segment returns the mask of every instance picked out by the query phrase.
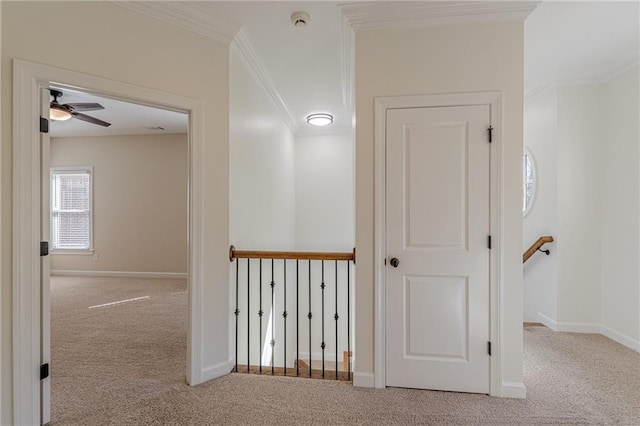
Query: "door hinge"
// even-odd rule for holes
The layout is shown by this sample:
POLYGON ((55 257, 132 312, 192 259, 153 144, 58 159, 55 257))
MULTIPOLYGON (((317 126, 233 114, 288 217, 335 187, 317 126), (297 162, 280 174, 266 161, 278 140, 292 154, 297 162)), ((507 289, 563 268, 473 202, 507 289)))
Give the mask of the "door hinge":
POLYGON ((44 363, 46 364, 41 365, 40 370, 40 381, 49 377, 49 363, 44 363))
POLYGON ((490 144, 492 141, 492 135, 493 127, 491 126, 489 126, 487 130, 488 130, 488 140, 490 144))
POLYGON ((492 238, 490 234, 488 237, 487 243, 488 245, 488 249, 492 249, 492 238))
POLYGON ((41 241, 40 244, 40 256, 45 256, 49 255, 49 245, 48 241, 41 241))
POLYGON ((492 353, 491 348, 491 343, 492 342, 488 341, 487 348, 488 354, 490 357, 492 353))
POLYGON ((40 117, 40 132, 43 133, 49 133, 49 120, 43 117, 40 117))

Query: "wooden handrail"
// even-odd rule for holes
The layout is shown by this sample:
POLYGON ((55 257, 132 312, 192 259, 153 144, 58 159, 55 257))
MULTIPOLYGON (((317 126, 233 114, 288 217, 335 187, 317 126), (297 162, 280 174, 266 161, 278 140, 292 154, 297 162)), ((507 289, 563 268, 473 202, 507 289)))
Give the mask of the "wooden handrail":
POLYGON ((523 263, 525 263, 537 250, 541 248, 544 244, 553 242, 554 240, 552 236, 542 236, 533 244, 530 246, 528 250, 524 252, 523 257, 523 263))
POLYGON ((236 250, 234 246, 232 245, 229 250, 229 259, 231 263, 235 259, 243 258, 252 259, 277 259, 300 260, 316 260, 339 261, 353 261, 355 265, 356 253, 356 248, 354 248, 352 252, 307 252, 285 251, 258 251, 236 250))

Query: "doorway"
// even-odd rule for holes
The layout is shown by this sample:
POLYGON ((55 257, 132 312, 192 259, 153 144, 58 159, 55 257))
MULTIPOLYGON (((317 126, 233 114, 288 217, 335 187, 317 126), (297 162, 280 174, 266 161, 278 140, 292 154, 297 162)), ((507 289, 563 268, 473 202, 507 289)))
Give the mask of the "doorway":
POLYGON ((376 338, 376 387, 392 386, 483 393, 500 396, 499 290, 501 284, 496 273, 500 257, 500 236, 496 214, 499 210, 497 160, 500 148, 498 133, 500 95, 495 93, 382 98, 376 99, 376 338))
MULTIPOLYGON (((51 223, 51 233, 43 232, 42 240, 50 242, 51 283, 49 303, 50 307, 51 359, 49 371, 51 384, 51 418, 57 422, 72 423, 77 419, 89 420, 97 410, 104 416, 128 406, 132 410, 160 384, 184 382, 184 366, 186 359, 187 298, 186 289, 187 253, 187 142, 188 118, 185 114, 137 105, 78 91, 62 90, 51 87, 51 105, 49 161, 43 157, 43 192, 51 194, 49 203, 43 200, 43 224, 51 223), (66 120, 55 120, 53 112, 71 111, 72 116, 66 120)), ((46 422, 46 402, 43 398, 43 422, 46 422)), ((43 301, 47 279, 43 275, 43 301)), ((47 319, 43 314, 43 329, 47 319)))
POLYGON ((387 337, 386 358, 387 386, 393 386, 485 393, 489 390, 489 354, 486 346, 489 341, 489 278, 488 271, 489 249, 486 239, 489 234, 489 143, 485 135, 490 123, 489 106, 478 106, 417 108, 387 111, 386 212, 387 254, 393 257, 388 264, 386 278, 387 287, 386 302, 388 310, 386 330, 394 330, 387 337))
POLYGON ((186 372, 186 382, 194 386, 202 381, 201 348, 203 344, 200 326, 202 311, 201 253, 202 217, 201 211, 203 178, 202 161, 202 106, 200 102, 186 98, 83 74, 15 59, 14 88, 15 110, 14 123, 17 142, 14 146, 14 210, 16 214, 14 224, 14 253, 13 308, 15 316, 14 325, 14 419, 16 423, 33 424, 42 422, 42 403, 47 400, 41 393, 40 370, 32 367, 45 364, 41 351, 45 325, 42 313, 48 310, 48 301, 42 299, 42 279, 44 275, 41 270, 40 244, 33 243, 40 241, 42 220, 40 195, 42 190, 41 151, 39 126, 35 126, 42 101, 40 90, 54 85, 65 90, 79 90, 89 93, 100 93, 107 97, 123 99, 131 102, 189 114, 188 161, 189 203, 188 224, 188 326, 186 372))

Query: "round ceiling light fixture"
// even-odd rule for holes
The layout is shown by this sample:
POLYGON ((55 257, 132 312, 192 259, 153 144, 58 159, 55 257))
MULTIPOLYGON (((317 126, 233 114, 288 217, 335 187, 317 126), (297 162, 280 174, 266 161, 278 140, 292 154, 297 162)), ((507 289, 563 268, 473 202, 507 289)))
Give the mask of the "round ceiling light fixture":
POLYGON ((290 17, 291 21, 295 27, 301 28, 306 26, 309 23, 310 19, 310 15, 306 12, 301 11, 297 11, 297 12, 292 13, 290 17))
POLYGON ((333 116, 329 114, 325 113, 318 113, 316 114, 312 114, 308 116, 307 117, 307 123, 314 126, 325 126, 333 123, 333 116))
POLYGON ((73 116, 72 115, 69 111, 62 107, 53 105, 55 106, 50 106, 50 119, 57 121, 64 121, 69 119, 73 116))

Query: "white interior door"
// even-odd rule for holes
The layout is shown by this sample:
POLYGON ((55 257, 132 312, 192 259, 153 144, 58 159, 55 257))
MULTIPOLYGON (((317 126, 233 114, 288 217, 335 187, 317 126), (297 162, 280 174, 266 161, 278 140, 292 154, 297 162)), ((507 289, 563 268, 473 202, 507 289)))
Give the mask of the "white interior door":
POLYGON ((387 111, 386 134, 386 385, 392 386, 466 392, 489 393, 489 266, 490 146, 487 130, 490 124, 490 107, 486 105, 393 109, 387 111))
MULTIPOLYGON (((41 256, 41 365, 50 365, 51 344, 50 333, 50 256, 41 256)), ((41 213, 41 242, 50 242, 50 140, 49 133, 41 132, 41 213)), ((41 424, 47 424, 51 421, 50 406, 51 374, 41 380, 41 424)), ((48 89, 41 89, 41 117, 49 119, 49 109, 50 95, 48 89)))

